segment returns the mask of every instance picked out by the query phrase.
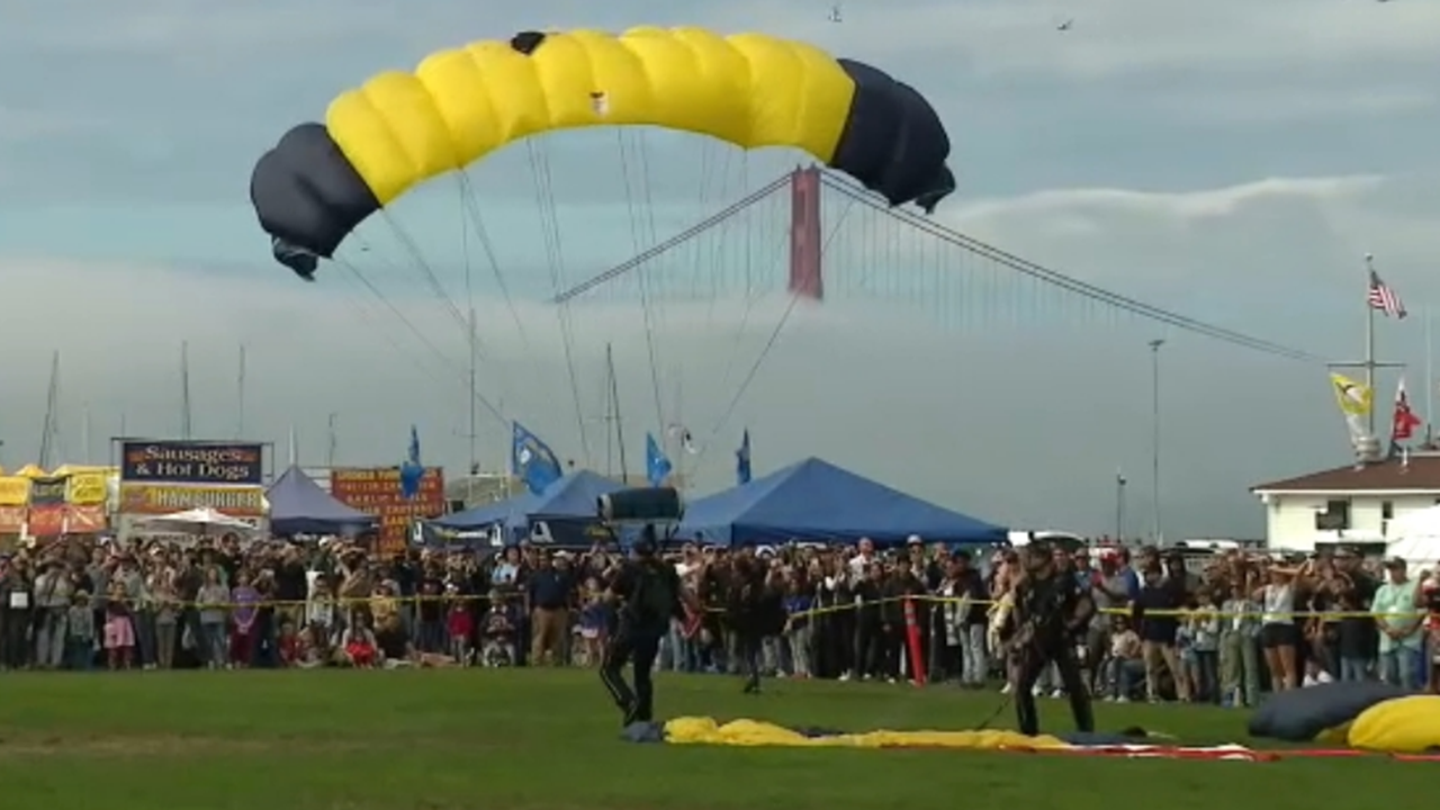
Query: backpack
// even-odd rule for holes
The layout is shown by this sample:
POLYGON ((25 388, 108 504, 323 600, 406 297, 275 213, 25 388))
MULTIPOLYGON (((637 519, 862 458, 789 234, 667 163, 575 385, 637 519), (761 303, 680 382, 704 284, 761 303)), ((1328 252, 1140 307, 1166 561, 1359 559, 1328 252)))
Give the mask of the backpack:
POLYGON ((664 623, 670 618, 678 594, 674 592, 673 581, 666 570, 653 565, 640 565, 635 593, 631 594, 628 603, 636 621, 649 624, 664 623))

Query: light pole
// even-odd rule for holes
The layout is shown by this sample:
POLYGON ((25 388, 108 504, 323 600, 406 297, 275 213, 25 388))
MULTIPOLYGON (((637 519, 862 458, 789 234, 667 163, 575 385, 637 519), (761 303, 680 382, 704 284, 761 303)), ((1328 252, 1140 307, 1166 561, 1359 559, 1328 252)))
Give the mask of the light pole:
POLYGON ((1153 339, 1147 343, 1151 351, 1152 381, 1152 487, 1153 491, 1152 512, 1152 542, 1158 544, 1161 540, 1161 495, 1160 460, 1161 438, 1160 375, 1160 349, 1165 343, 1164 339, 1153 339))
POLYGON ((1125 488, 1128 482, 1121 470, 1117 469, 1115 480, 1115 505, 1116 513, 1115 517, 1116 529, 1115 537, 1117 544, 1124 546, 1125 506, 1125 488))

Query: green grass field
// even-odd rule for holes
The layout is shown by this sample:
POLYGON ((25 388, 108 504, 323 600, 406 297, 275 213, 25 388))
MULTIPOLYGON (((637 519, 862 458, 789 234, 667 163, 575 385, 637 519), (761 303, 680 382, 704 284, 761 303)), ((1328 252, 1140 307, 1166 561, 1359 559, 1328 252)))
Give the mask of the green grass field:
MULTIPOLYGON (((53 810, 411 810, 568 810, 582 808, 625 810, 878 810, 883 807, 1047 808, 1105 810, 1159 801, 1164 810, 1273 810, 1402 805, 1433 793, 1434 767, 1383 760, 1302 760, 1277 763, 1142 761, 954 751, 739 749, 626 744, 618 740, 618 721, 602 687, 590 671, 201 672, 100 675, 10 674, 0 678, 0 793, 7 808, 53 810)), ((759 698, 742 697, 731 678, 665 677, 658 707, 663 715, 700 714, 848 728, 974 728, 996 708, 998 695, 874 685, 778 682, 759 698)), ((1102 729, 1138 725, 1197 741, 1245 742, 1241 713, 1206 708, 1101 705, 1098 712, 1102 729)), ((1050 728, 1069 727, 1064 702, 1044 700, 1040 709, 1050 728)))

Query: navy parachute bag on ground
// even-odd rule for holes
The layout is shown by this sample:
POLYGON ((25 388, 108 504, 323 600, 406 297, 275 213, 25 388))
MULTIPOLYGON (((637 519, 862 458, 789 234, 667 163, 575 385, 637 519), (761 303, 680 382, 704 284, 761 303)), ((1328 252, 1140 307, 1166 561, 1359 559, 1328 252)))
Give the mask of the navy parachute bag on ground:
POLYGON ((1294 742, 1311 742, 1328 730, 1345 726, 1371 706, 1410 694, 1402 688, 1378 682, 1333 682, 1273 694, 1263 702, 1250 718, 1248 729, 1250 736, 1294 742))

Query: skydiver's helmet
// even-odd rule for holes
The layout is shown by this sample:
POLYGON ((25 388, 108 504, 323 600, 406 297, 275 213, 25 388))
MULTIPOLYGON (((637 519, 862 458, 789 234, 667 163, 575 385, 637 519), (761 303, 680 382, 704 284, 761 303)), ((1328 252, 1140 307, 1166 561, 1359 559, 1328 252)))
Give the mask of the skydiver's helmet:
POLYGON ((1053 549, 1050 543, 1042 540, 1034 540, 1026 546, 1022 553, 1023 564, 1027 572, 1036 573, 1046 571, 1053 562, 1053 549))

